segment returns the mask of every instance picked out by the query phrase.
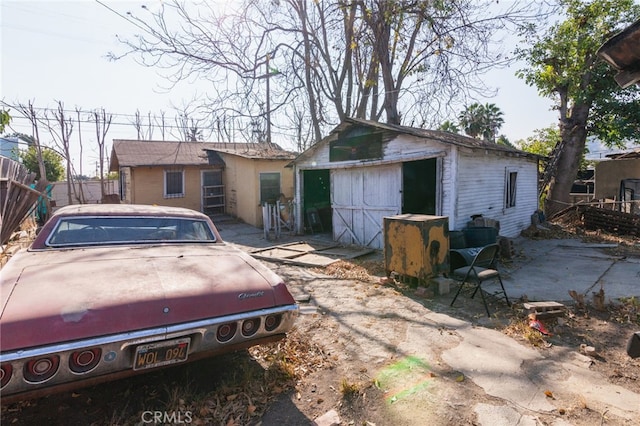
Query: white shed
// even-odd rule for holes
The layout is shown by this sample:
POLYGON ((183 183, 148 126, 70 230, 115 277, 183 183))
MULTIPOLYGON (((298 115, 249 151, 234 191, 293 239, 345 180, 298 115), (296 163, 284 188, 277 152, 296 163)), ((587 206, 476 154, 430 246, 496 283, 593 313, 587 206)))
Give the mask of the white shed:
POLYGON ((473 214, 500 221, 500 236, 514 237, 531 224, 531 216, 538 209, 537 186, 538 156, 505 146, 447 132, 427 130, 357 119, 346 119, 326 137, 299 155, 292 163, 294 170, 298 216, 305 219, 298 221, 298 232, 311 231, 332 232, 334 241, 379 249, 383 248, 383 217, 407 213, 448 216, 450 230, 464 229, 473 214))

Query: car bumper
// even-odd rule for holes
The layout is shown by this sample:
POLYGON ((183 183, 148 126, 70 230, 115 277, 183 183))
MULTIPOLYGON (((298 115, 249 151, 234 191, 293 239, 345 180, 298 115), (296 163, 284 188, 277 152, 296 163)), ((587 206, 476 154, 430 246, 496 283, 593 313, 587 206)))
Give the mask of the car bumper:
MULTIPOLYGON (((22 350, 0 353, 0 359, 3 375, 1 392, 3 404, 18 400, 60 391, 94 384, 156 369, 162 366, 134 370, 136 360, 136 351, 139 346, 168 341, 188 341, 188 355, 185 361, 192 361, 214 355, 243 349, 254 345, 281 339, 291 329, 298 314, 298 306, 294 304, 280 307, 261 310, 150 329, 141 330, 22 350), (99 350, 99 359, 89 370, 79 373, 72 368, 74 356, 92 350, 99 350), (57 366, 50 376, 35 380, 29 372, 29 366, 39 362, 46 366, 46 360, 56 359, 57 366)), ((161 366, 172 365, 171 361, 161 366)))

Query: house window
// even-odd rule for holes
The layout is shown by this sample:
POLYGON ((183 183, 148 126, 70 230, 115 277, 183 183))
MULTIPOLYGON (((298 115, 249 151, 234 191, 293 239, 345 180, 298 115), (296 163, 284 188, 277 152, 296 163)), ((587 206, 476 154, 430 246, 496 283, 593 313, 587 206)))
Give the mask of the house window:
POLYGON ((280 173, 260 173, 260 204, 269 203, 275 203, 279 197, 281 192, 280 187, 280 173))
POLYGON ((506 174, 505 191, 505 208, 511 208, 516 206, 517 180, 517 172, 513 171, 507 170, 506 174))
POLYGON ((184 170, 164 170, 164 198, 177 198, 184 197, 184 170))

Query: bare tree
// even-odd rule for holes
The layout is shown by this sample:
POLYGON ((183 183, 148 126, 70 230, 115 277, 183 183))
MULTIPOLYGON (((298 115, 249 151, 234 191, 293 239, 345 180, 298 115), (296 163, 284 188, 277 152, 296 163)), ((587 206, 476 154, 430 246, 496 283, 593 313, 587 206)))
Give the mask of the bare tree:
POLYGON ((154 120, 156 124, 159 128, 161 135, 161 140, 164 141, 166 140, 166 132, 167 126, 166 119, 166 115, 165 111, 161 110, 160 112, 160 116, 159 118, 155 116, 154 115, 154 120))
POLYGON ((184 102, 181 107, 173 106, 176 113, 174 118, 175 124, 173 127, 174 131, 170 132, 170 135, 180 141, 202 141, 208 138, 211 134, 206 130, 210 128, 210 118, 208 119, 200 111, 194 100, 190 102, 184 102))
POLYGON ((107 114, 104 109, 92 111, 92 117, 95 125, 96 139, 98 147, 99 163, 99 177, 101 184, 101 200, 105 200, 105 181, 104 168, 106 153, 105 143, 107 134, 113 117, 111 114, 107 114))
MULTIPOLYGON (((145 124, 144 120, 138 108, 134 114, 134 118, 131 123, 136 130, 137 134, 137 140, 153 140, 153 125, 154 121, 152 118, 151 112, 148 112, 147 117, 147 123, 145 124), (146 126, 146 131, 144 130, 146 126)), ((164 121, 164 116, 162 118, 164 121)))
POLYGON ((56 101, 57 106, 57 110, 53 112, 53 117, 49 117, 46 110, 44 116, 44 122, 52 137, 55 145, 65 161, 66 165, 66 178, 68 205, 73 203, 73 195, 75 192, 75 188, 73 184, 73 167, 71 155, 71 146, 70 142, 73 131, 73 120, 65 115, 64 105, 62 101, 56 101))
MULTIPOLYGON (((77 107, 75 108, 78 127, 78 132, 79 154, 78 162, 79 166, 79 176, 83 176, 83 147, 81 125, 82 122, 81 117, 81 109, 77 107)), ((81 180, 78 180, 78 188, 77 192, 74 192, 79 203, 84 204, 86 201, 84 194, 83 183, 81 180)))
POLYGON ((281 114, 273 123, 278 126, 287 121, 281 117, 292 116, 292 99, 303 100, 305 115, 310 122, 314 140, 319 140, 329 127, 348 116, 380 120, 384 114, 387 122, 398 124, 405 122, 435 125, 475 96, 493 94, 480 77, 494 67, 507 65, 512 59, 501 50, 499 35, 543 16, 535 3, 523 0, 504 3, 487 0, 451 0, 444 2, 425 0, 353 0, 310 2, 303 0, 250 0, 225 5, 226 9, 209 2, 189 3, 173 0, 164 2, 158 10, 128 15, 141 31, 135 38, 121 40, 127 50, 122 55, 110 54, 113 60, 132 54, 145 66, 162 67, 170 84, 197 78, 208 80, 212 83, 207 102, 211 108, 233 119, 259 117, 266 123, 269 134, 271 114, 281 114), (265 94, 269 102, 265 108, 265 94))
POLYGON ((42 153, 42 147, 40 142, 39 129, 39 124, 42 118, 40 114, 38 114, 34 106, 33 101, 29 100, 27 104, 18 103, 14 105, 0 100, 1 105, 14 109, 18 112, 30 122, 32 129, 33 144, 35 148, 37 158, 40 177, 46 180, 46 169, 42 153))

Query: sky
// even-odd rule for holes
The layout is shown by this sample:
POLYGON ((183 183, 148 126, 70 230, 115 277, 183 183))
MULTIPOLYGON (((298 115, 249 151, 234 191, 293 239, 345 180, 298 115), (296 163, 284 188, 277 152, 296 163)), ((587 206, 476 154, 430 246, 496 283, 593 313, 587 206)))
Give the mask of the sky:
MULTIPOLYGON (((143 2, 136 1, 86 0, 70 0, 64 1, 0 0, 0 99, 9 103, 26 103, 30 101, 38 108, 57 108, 57 101, 62 101, 66 110, 91 110, 102 108, 115 115, 108 135, 109 139, 135 139, 137 135, 131 123, 133 114, 138 110, 143 114, 174 111, 171 105, 182 105, 206 89, 183 83, 167 92, 165 82, 156 70, 140 66, 131 57, 110 63, 106 56, 109 51, 122 52, 123 48, 114 35, 131 36, 137 32, 134 26, 100 3, 124 15, 128 11, 138 12, 143 2)), ((492 71, 486 77, 487 83, 498 90, 498 95, 483 102, 494 103, 503 112, 504 123, 500 131, 512 142, 532 136, 534 131, 557 123, 557 113, 551 110, 552 101, 538 96, 537 91, 513 75, 524 64, 517 64, 511 68, 492 71)), ((17 132, 32 133, 25 118, 14 117, 12 128, 17 132)), ((86 146, 96 139, 94 129, 82 129, 86 146)), ((95 162, 98 153, 86 152, 84 162, 95 162)), ((293 150, 285 141, 279 141, 275 135, 273 141, 293 150)), ((160 0, 150 0, 145 3, 149 7, 157 5, 160 0)))

